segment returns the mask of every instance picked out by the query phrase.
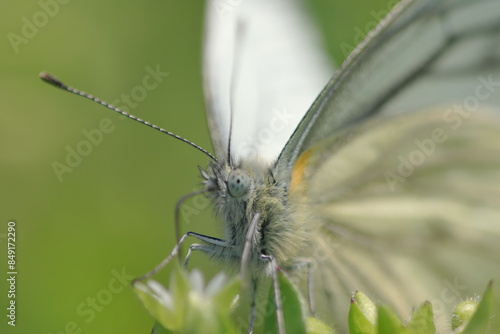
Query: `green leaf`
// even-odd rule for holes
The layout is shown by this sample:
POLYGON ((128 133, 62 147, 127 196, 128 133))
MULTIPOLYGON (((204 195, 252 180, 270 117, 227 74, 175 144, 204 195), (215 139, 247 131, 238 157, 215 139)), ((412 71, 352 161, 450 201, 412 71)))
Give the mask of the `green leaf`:
POLYGON ((172 334, 175 332, 166 329, 158 322, 156 322, 152 330, 151 334, 172 334))
POLYGON ((407 326, 408 330, 417 334, 434 334, 436 330, 433 317, 433 313, 432 304, 428 301, 426 301, 415 311, 407 326))
POLYGON ((491 314, 493 306, 493 295, 492 282, 489 283, 484 293, 481 301, 477 307, 477 309, 472 316, 470 320, 466 325, 464 330, 461 334, 483 334, 487 332, 490 322, 491 314))
POLYGON ((377 329, 377 334, 414 334, 409 331, 403 327, 401 321, 391 309, 385 306, 378 306, 377 329))
POLYGON ((307 334, 334 334, 336 333, 334 329, 328 326, 323 322, 317 318, 309 317, 306 320, 306 324, 307 334))
MULTIPOLYGON (((284 315, 286 330, 287 334, 302 334, 306 333, 306 327, 302 310, 302 304, 300 300, 298 291, 282 273, 278 273, 278 279, 281 295, 282 307, 284 315)), ((264 324, 264 333, 278 333, 275 307, 273 307, 273 311, 265 313, 264 324)), ((274 292, 273 285, 271 285, 267 301, 268 305, 274 305, 274 292)))
POLYGON ((349 311, 348 320, 350 332, 352 334, 375 334, 376 311, 376 307, 370 299, 360 292, 356 291, 351 301, 351 303, 349 311))

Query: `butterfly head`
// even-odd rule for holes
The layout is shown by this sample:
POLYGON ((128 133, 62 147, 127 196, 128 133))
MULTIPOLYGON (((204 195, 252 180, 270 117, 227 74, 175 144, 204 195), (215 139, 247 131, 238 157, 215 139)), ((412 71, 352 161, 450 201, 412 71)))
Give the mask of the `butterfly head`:
POLYGON ((254 178, 251 172, 239 166, 231 166, 227 164, 210 163, 207 170, 200 169, 203 179, 203 183, 207 192, 211 194, 211 197, 226 201, 246 202, 251 197, 255 184, 254 178))
POLYGON ((244 196, 248 191, 250 187, 252 181, 250 177, 244 170, 239 168, 235 168, 229 172, 226 183, 227 187, 228 193, 235 198, 240 198, 244 196))

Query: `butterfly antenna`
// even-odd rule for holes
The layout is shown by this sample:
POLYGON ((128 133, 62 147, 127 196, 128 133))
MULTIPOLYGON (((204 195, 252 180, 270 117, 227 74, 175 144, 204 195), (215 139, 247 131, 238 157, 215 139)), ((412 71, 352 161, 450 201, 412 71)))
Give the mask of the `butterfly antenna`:
MULTIPOLYGON (((177 244, 179 242, 181 238, 180 229, 180 212, 181 206, 186 200, 190 198, 198 195, 207 192, 207 189, 202 189, 182 196, 177 202, 175 208, 174 218, 175 232, 177 244)), ((180 247, 179 249, 179 254, 178 252, 179 260, 180 261, 181 259, 182 250, 180 247)))
POLYGON ((237 24, 236 33, 236 40, 233 59, 234 59, 232 66, 230 82, 230 113, 229 134, 227 152, 227 157, 229 165, 232 165, 231 160, 231 142, 233 126, 233 116, 235 107, 234 105, 236 86, 237 73, 236 69, 239 68, 238 61, 240 58, 238 55, 241 50, 241 42, 244 38, 245 32, 245 26, 244 22, 240 19, 237 24))
POLYGON ((233 123, 233 109, 232 100, 231 98, 230 109, 230 114, 229 133, 228 141, 227 154, 227 160, 229 165, 232 166, 231 157, 231 143, 233 123))
POLYGON ((195 148, 203 153, 216 162, 219 162, 213 155, 206 150, 192 142, 171 132, 164 129, 153 124, 143 120, 120 109, 92 95, 71 87, 63 83, 57 79, 53 76, 45 72, 41 72, 39 76, 44 81, 56 87, 71 93, 81 96, 99 104, 123 116, 125 116, 144 125, 148 126, 183 142, 195 148))
POLYGON ((231 142, 233 126, 234 103, 235 85, 235 64, 233 61, 233 69, 231 70, 230 87, 230 112, 229 133, 228 139, 227 156, 227 160, 229 165, 232 166, 231 155, 231 142))

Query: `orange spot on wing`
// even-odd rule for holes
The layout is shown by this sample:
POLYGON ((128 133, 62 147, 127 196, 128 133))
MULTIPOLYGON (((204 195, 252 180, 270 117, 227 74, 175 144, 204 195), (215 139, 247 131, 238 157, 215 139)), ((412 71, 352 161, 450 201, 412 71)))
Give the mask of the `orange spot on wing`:
POLYGON ((294 165, 292 169, 291 179, 290 184, 290 189, 291 191, 298 190, 303 186, 304 176, 304 171, 311 156, 311 150, 307 150, 300 155, 294 165))

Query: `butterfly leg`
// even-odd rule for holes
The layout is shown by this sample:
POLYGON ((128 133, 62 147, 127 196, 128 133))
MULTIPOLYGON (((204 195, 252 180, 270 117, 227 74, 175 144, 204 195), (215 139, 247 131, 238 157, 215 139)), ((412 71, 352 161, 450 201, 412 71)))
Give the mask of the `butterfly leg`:
MULTIPOLYGON (((201 189, 203 190, 196 191, 185 195, 180 198, 179 199, 176 204, 174 214, 174 221, 176 240, 180 240, 180 212, 181 206, 186 200, 190 198, 206 192, 206 189, 201 189)), ((179 255, 179 263, 181 260, 181 253, 180 249, 178 253, 179 255)))
POLYGON ((154 268, 149 272, 133 280, 133 282, 139 281, 143 281, 149 278, 157 273, 165 267, 178 253, 182 244, 189 235, 207 243, 207 253, 214 253, 222 248, 228 250, 230 248, 225 240, 212 237, 200 234, 193 232, 187 232, 181 237, 169 255, 161 262, 154 268))
MULTIPOLYGON (((248 227, 245 237, 245 241, 241 257, 240 272, 242 283, 242 288, 245 289, 248 285, 248 280, 250 279, 249 266, 250 259, 251 255, 252 241, 257 229, 257 226, 260 218, 260 214, 256 213, 253 217, 248 227)), ((256 294, 257 280, 256 276, 251 278, 250 294, 249 296, 251 309, 250 320, 249 324, 248 333, 249 334, 253 333, 253 328, 255 319, 256 311, 256 294)))
POLYGON ((313 274, 312 261, 309 259, 300 259, 287 268, 294 269, 296 268, 307 267, 307 291, 308 295, 309 309, 310 312, 314 317, 316 308, 315 307, 314 291, 313 286, 313 274))
POLYGON ((242 253, 241 258, 240 269, 240 273, 242 281, 242 287, 246 287, 250 276, 249 272, 249 265, 251 254, 252 241, 257 229, 257 226, 260 218, 260 214, 256 213, 253 217, 248 227, 245 237, 245 242, 242 253))
POLYGON ((311 260, 307 260, 306 265, 307 265, 308 277, 308 284, 307 282, 308 288, 308 292, 309 306, 311 314, 312 315, 314 316, 316 311, 314 295, 313 282, 313 271, 312 262, 311 260))
POLYGON ((206 246, 199 244, 191 244, 186 255, 183 267, 185 268, 183 269, 187 269, 188 262, 190 258, 192 251, 201 251, 207 254, 210 254, 212 251, 212 249, 206 246))
POLYGON ((274 257, 270 255, 261 254, 260 257, 263 260, 269 261, 271 265, 271 269, 273 285, 275 304, 276 315, 277 319, 278 333, 281 334, 286 334, 285 324, 283 311, 282 306, 282 302, 280 289, 277 274, 280 269, 274 257))
POLYGON ((250 293, 250 303, 251 309, 249 326, 248 330, 248 334, 252 334, 253 332, 253 328, 255 320, 256 312, 256 297, 257 279, 252 279, 252 283, 250 293))
MULTIPOLYGON (((184 268, 186 268, 192 251, 201 251, 209 255, 222 251, 218 247, 223 247, 229 250, 229 246, 226 245, 224 240, 197 234, 190 234, 193 236, 203 241, 207 242, 210 246, 198 244, 194 244, 190 245, 184 264, 184 268)), ((256 300, 257 278, 252 278, 249 292, 250 294, 249 296, 251 309, 249 325, 248 330, 248 334, 252 334, 255 320, 256 312, 256 300)), ((252 221, 249 227, 249 232, 246 234, 250 234, 255 228, 257 222, 260 215, 257 214, 252 221)), ((246 260, 241 259, 243 263, 248 262, 249 254, 245 255, 246 260)), ((249 242, 246 242, 246 248, 248 253, 249 250, 249 242)), ((246 268, 249 266, 245 265, 244 267, 246 268)))

